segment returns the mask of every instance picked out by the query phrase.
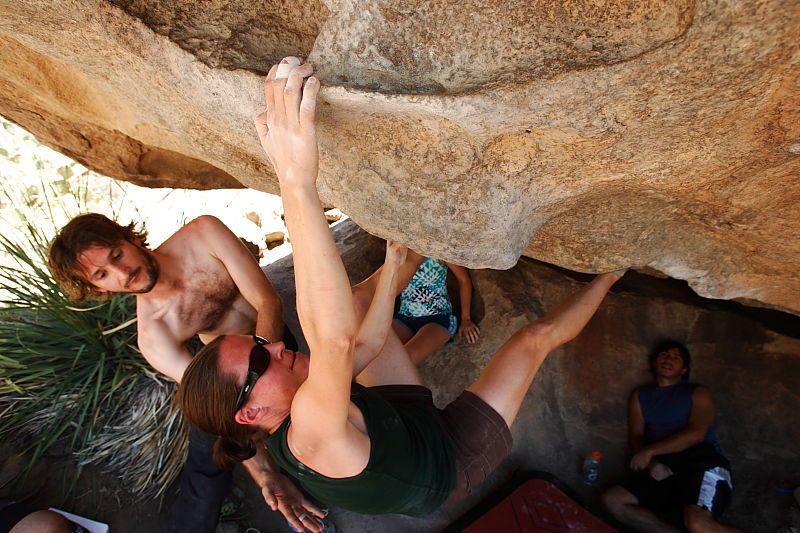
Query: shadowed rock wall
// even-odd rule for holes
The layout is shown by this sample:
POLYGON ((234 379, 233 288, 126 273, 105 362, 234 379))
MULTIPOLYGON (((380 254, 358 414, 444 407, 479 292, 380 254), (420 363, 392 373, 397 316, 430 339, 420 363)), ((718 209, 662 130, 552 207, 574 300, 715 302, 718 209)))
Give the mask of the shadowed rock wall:
MULTIPOLYGON (((627 428, 627 398, 633 388, 651 381, 646 358, 654 345, 665 338, 684 342, 693 355, 692 381, 709 386, 714 394, 717 430, 723 449, 733 465, 735 489, 733 504, 723 519, 750 532, 779 531, 790 519, 791 497, 777 494, 776 488, 795 486, 800 465, 800 363, 800 330, 797 316, 782 324, 774 316, 751 315, 741 308, 693 297, 686 287, 632 273, 619 282, 581 336, 548 357, 526 399, 512 433, 516 443, 507 467, 552 471, 583 497, 586 504, 597 512, 599 491, 628 473, 627 428), (580 462, 593 450, 602 450, 601 482, 598 488, 584 486, 580 474, 580 462)), ((509 272, 479 271, 473 275, 488 312, 480 325, 483 336, 480 346, 450 345, 422 368, 427 382, 436 384, 435 399, 444 403, 472 381, 502 342, 521 325, 542 315, 583 284, 573 278, 536 262, 523 260, 509 272)))
MULTIPOLYGON (((714 394, 719 440, 733 467, 735 489, 733 502, 723 520, 746 531, 772 532, 790 524, 800 525, 800 512, 791 517, 792 496, 778 494, 775 488, 796 486, 800 459, 800 317, 696 297, 683 283, 629 273, 614 288, 586 328, 574 341, 548 355, 511 430, 515 441, 511 456, 474 498, 457 508, 438 512, 424 520, 395 516, 365 517, 335 509, 333 517, 341 529, 370 532, 439 531, 498 485, 515 469, 547 470, 560 478, 595 512, 600 513, 597 499, 601 490, 627 474, 627 399, 633 388, 651 381, 646 357, 660 340, 674 339, 685 343, 693 355, 691 381, 709 386, 714 394), (580 462, 593 450, 602 450, 601 482, 597 488, 582 485, 580 462)), ((424 381, 433 391, 436 405, 444 406, 472 383, 501 344, 519 328, 547 312, 591 278, 523 259, 509 271, 477 270, 472 275, 475 287, 484 304, 485 314, 480 324, 481 338, 476 346, 458 342, 448 344, 421 366, 424 381)), ((352 283, 365 279, 383 260, 383 249, 349 221, 333 229, 352 283)), ((285 314, 293 331, 300 333, 294 309, 294 281, 290 257, 268 266, 267 273, 284 299, 285 314)), ((241 484, 254 500, 261 496, 243 477, 241 484)), ((269 520, 264 509, 253 519, 269 520)))
POLYGON ((57 3, 0 1, 0 113, 27 128, 46 143, 107 174, 144 184, 215 188, 243 185, 277 193, 276 183, 252 131, 251 116, 262 105, 260 73, 285 53, 308 55, 325 83, 320 104, 321 190, 326 202, 340 207, 371 233, 407 242, 420 252, 474 267, 509 268, 523 255, 578 271, 604 271, 627 265, 687 281, 699 294, 800 312, 800 278, 796 274, 800 235, 800 47, 800 13, 796 1, 745 2, 701 1, 518 2, 342 0, 318 2, 163 2, 159 0, 71 0, 57 3))

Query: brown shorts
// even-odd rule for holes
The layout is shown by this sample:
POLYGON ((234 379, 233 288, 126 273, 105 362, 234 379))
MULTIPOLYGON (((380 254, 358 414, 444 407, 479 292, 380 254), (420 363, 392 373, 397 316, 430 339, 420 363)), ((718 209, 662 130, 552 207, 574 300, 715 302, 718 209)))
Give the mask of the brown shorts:
POLYGON ((503 418, 490 406, 475 394, 465 391, 443 409, 437 409, 433 403, 431 390, 421 385, 389 385, 370 388, 392 403, 421 403, 431 408, 439 417, 444 430, 450 437, 454 446, 457 471, 456 487, 444 505, 451 504, 467 496, 477 487, 496 469, 511 450, 513 441, 510 431, 503 418))

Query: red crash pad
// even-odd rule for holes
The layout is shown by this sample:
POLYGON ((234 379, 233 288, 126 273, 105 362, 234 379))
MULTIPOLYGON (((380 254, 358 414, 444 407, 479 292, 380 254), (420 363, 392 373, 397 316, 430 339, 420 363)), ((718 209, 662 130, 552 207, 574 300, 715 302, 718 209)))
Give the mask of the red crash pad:
POLYGON ((539 533, 581 532, 602 533, 615 533, 616 531, 586 510, 549 481, 542 479, 531 479, 522 484, 508 496, 492 507, 484 514, 462 529, 466 533, 498 533, 502 532, 539 533))

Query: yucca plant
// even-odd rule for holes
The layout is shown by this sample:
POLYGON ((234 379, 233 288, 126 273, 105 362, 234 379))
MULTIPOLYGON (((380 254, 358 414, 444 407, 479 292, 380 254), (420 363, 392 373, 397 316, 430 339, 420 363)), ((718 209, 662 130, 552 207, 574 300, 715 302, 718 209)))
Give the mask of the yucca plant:
POLYGON ((154 374, 136 349, 135 298, 129 295, 119 295, 96 305, 77 307, 68 300, 48 271, 45 258, 48 241, 42 220, 33 221, 30 214, 20 214, 23 224, 19 231, 0 234, 0 254, 5 255, 0 272, 0 441, 16 441, 31 456, 31 464, 56 443, 74 453, 79 464, 96 463, 117 474, 126 486, 140 496, 147 497, 161 495, 180 470, 185 453, 186 441, 181 418, 172 401, 173 384, 154 374))

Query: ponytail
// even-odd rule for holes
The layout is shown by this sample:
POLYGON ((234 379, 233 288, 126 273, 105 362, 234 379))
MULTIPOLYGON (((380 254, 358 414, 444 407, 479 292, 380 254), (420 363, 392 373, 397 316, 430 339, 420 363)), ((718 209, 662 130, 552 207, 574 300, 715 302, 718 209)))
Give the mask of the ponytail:
POLYGON ((251 438, 247 439, 246 443, 243 444, 229 438, 217 437, 213 447, 213 459, 216 465, 223 469, 227 469, 232 468, 236 464, 251 458, 256 454, 256 450, 251 438))

